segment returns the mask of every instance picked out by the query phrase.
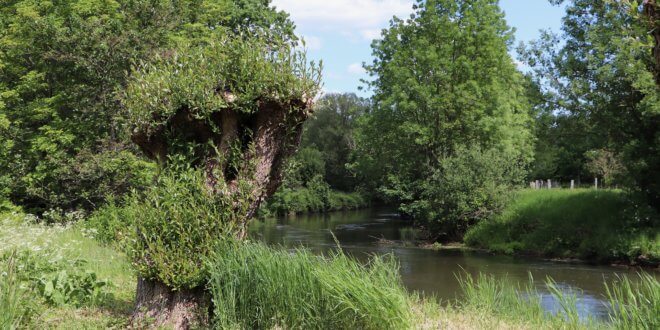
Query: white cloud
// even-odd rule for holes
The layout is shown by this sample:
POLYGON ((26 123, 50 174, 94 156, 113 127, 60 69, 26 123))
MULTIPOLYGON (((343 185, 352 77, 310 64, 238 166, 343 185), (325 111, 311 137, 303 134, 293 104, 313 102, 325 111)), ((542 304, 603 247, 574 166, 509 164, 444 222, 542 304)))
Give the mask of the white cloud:
POLYGON ((386 27, 388 22, 393 16, 404 17, 408 16, 412 11, 413 0, 274 0, 273 5, 280 9, 288 12, 295 23, 301 26, 354 33, 365 39, 372 39, 380 35, 380 29, 386 27))
POLYGON ((352 74, 357 74, 355 75, 363 74, 366 72, 360 63, 354 63, 349 65, 347 71, 352 74))
POLYGON ((319 37, 313 36, 308 36, 310 35, 306 36, 302 36, 305 42, 306 48, 313 51, 317 51, 321 49, 322 47, 322 41, 319 37))
POLYGON ((381 38, 381 35, 382 29, 370 29, 366 30, 362 30, 361 33, 362 37, 363 37, 368 40, 379 39, 381 38))

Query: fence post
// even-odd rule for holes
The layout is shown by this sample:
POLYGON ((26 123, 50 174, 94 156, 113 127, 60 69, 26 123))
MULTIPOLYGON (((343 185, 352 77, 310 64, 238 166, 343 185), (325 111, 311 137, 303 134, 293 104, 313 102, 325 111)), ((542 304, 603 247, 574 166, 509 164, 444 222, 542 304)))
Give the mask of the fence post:
POLYGON ((597 191, 598 187, 598 178, 595 178, 595 188, 597 191))
POLYGON ((571 188, 571 190, 574 189, 574 185, 575 181, 573 180, 571 180, 570 190, 571 188))

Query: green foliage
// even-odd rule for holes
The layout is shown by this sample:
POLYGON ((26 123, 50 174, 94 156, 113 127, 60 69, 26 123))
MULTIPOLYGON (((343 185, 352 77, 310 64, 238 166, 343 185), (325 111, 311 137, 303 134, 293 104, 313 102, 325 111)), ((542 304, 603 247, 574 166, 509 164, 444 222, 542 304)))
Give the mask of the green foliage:
POLYGON ((409 297, 401 283, 396 264, 393 259, 374 257, 366 267, 340 252, 327 257, 315 256, 304 250, 290 251, 270 248, 258 243, 228 243, 220 246, 208 262, 211 270, 210 290, 213 297, 215 326, 220 329, 235 328, 305 328, 318 329, 341 328, 378 329, 403 329, 411 327, 412 318, 409 297))
POLYGON ((620 277, 611 285, 606 285, 607 294, 609 302, 612 307, 610 314, 610 319, 615 327, 619 329, 655 329, 660 327, 660 283, 654 275, 640 272, 638 281, 634 281, 627 277, 620 277))
POLYGON ((567 163, 559 162, 560 167, 569 166, 571 175, 576 176, 585 163, 584 153, 590 150, 607 149, 620 156, 628 178, 625 182, 630 189, 642 192, 648 199, 648 203, 655 207, 660 204, 660 174, 657 170, 660 166, 660 130, 658 124, 660 120, 660 88, 658 67, 652 51, 656 43, 651 32, 657 29, 657 22, 644 16, 639 1, 589 0, 553 1, 566 4, 567 8, 563 23, 561 36, 545 33, 540 40, 521 50, 523 60, 533 68, 535 80, 541 87, 547 113, 556 114, 561 121, 548 130, 557 132, 549 135, 548 145, 571 153, 574 159, 567 163))
POLYGON ((134 63, 149 63, 155 57, 163 58, 180 44, 203 44, 216 40, 218 35, 232 33, 256 34, 279 43, 295 43, 294 26, 286 13, 276 11, 267 0, 216 1, 86 0, 47 1, 33 0, 4 0, 0 9, 0 140, 0 199, 7 197, 28 210, 39 213, 54 208, 68 209, 81 208, 90 209, 100 205, 104 194, 121 195, 128 188, 140 188, 145 184, 140 180, 146 166, 133 156, 126 128, 127 115, 120 101, 134 63))
POLYGON ((418 188, 421 199, 408 201, 400 208, 406 213, 412 215, 432 232, 436 238, 460 240, 468 229, 483 219, 488 219, 503 209, 513 187, 520 184, 525 175, 519 160, 512 157, 507 157, 499 150, 482 150, 478 149, 464 149, 458 152, 456 156, 445 158, 439 161, 439 167, 433 173, 431 177, 426 180, 418 188))
POLYGON ((322 176, 316 176, 304 187, 290 188, 284 187, 276 192, 269 200, 265 207, 270 213, 280 215, 295 214, 311 212, 325 212, 358 209, 369 205, 367 200, 360 192, 346 193, 330 189, 330 186, 324 182, 322 176))
MULTIPOLYGON (((24 325, 29 324, 32 314, 36 313, 40 303, 44 303, 53 306, 71 306, 76 307, 93 306, 107 300, 110 296, 107 290, 109 283, 98 279, 95 272, 88 270, 83 270, 87 264, 83 259, 57 259, 52 251, 40 250, 35 251, 23 249, 19 250, 5 251, 0 257, 0 263, 6 271, 0 279, 0 312, 8 318, 2 322, 13 322, 24 325), (7 308, 4 312, 1 308, 7 308)), ((10 325, 2 329, 16 329, 10 325)))
POLYGON ((353 94, 327 94, 317 101, 314 117, 306 123, 301 145, 306 149, 313 148, 323 151, 318 159, 323 161, 325 167, 324 172, 324 179, 332 189, 344 191, 354 191, 360 182, 353 171, 348 166, 354 157, 355 147, 355 131, 358 121, 367 111, 369 107, 369 102, 353 94))
POLYGON ((527 190, 517 193, 501 214, 481 223, 469 230, 465 237, 465 241, 468 245, 506 253, 531 253, 550 257, 579 258, 590 260, 611 261, 620 260, 653 264, 660 262, 660 236, 657 231, 658 214, 622 191, 586 190, 527 190))
POLYGON ((320 81, 320 67, 308 64, 305 53, 293 49, 290 44, 273 44, 272 40, 261 37, 239 37, 232 35, 218 34, 213 41, 198 48, 186 43, 178 46, 174 53, 159 57, 148 63, 142 64, 134 74, 127 88, 123 102, 128 110, 130 122, 140 130, 147 132, 168 121, 181 109, 188 109, 194 118, 207 120, 212 125, 211 114, 228 109, 230 104, 233 111, 247 113, 254 113, 260 104, 271 102, 286 102, 290 100, 304 100, 317 94, 320 81), (223 92, 232 93, 231 97, 223 92))
MULTIPOLYGON (((174 289, 183 288, 195 288, 204 284, 209 274, 203 264, 204 258, 208 257, 217 241, 234 235, 243 229, 244 222, 237 220, 247 212, 245 202, 252 189, 244 183, 239 183, 239 193, 234 195, 214 194, 206 187, 204 174, 185 165, 170 165, 158 177, 154 185, 142 195, 134 194, 120 211, 118 215, 134 226, 137 236, 132 238, 129 254, 139 275, 151 279, 156 279, 174 289)), ((113 217, 115 212, 111 209, 107 212, 113 217)), ((226 186, 217 189, 227 190, 226 186)))
POLYGON ((110 199, 107 203, 92 213, 85 222, 85 227, 94 231, 94 238, 105 244, 109 244, 116 243, 120 249, 127 246, 129 239, 133 237, 135 229, 132 222, 134 219, 128 217, 124 210, 123 206, 114 199, 110 199))
POLYGON ((36 286, 39 293, 48 303, 57 306, 71 305, 77 307, 93 305, 105 298, 106 293, 104 289, 108 283, 97 279, 97 275, 93 272, 89 271, 82 273, 73 273, 63 270, 54 274, 46 275, 40 278, 36 286))
MULTIPOLYGON (((357 138, 356 162, 351 165, 370 187, 381 192, 390 201, 402 203, 402 211, 423 217, 419 220, 438 220, 441 215, 453 214, 455 218, 471 218, 448 235, 460 235, 466 225, 493 212, 491 198, 480 196, 460 196, 460 180, 467 180, 490 180, 494 189, 520 180, 524 174, 523 170, 532 158, 531 106, 527 98, 526 80, 517 70, 508 52, 513 36, 496 1, 490 0, 466 1, 432 0, 416 2, 414 14, 407 20, 395 18, 380 40, 372 44, 375 61, 365 69, 375 78, 368 86, 374 91, 373 108, 360 122, 357 138), (487 172, 469 166, 466 162, 475 157, 480 149, 497 164, 501 164, 500 159, 509 159, 518 169, 508 171, 504 178, 469 177, 476 171, 487 172), (447 187, 435 187, 446 180, 456 190, 452 201, 441 196, 439 190, 450 191, 447 187), (458 163, 462 164, 450 178, 443 178, 447 169, 458 163), (476 212, 486 208, 488 212, 476 212)), ((498 168, 491 173, 501 173, 506 169, 498 168)), ((487 196, 494 196, 498 190, 492 190, 487 196)), ((479 193, 474 186, 469 193, 479 193)), ((434 232, 435 237, 448 234, 434 232)))

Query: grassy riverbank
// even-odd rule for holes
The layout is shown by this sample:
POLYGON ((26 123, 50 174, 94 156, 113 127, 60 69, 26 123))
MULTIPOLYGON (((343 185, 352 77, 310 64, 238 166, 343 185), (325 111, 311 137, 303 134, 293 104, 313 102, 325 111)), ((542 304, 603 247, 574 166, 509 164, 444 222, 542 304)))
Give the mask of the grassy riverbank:
MULTIPOLYGON (((302 250, 293 253, 255 243, 247 243, 223 247, 209 264, 211 277, 209 291, 217 301, 225 302, 215 306, 216 324, 248 328, 258 325, 262 328, 334 325, 349 327, 358 324, 364 328, 431 329, 463 329, 626 328, 625 324, 579 323, 573 318, 554 317, 543 313, 538 301, 522 298, 519 293, 528 289, 486 276, 474 278, 463 276, 464 299, 441 305, 433 298, 421 298, 404 290, 396 268, 396 260, 377 258, 367 265, 363 265, 342 254, 320 258, 302 250)), ((16 211, 0 215, 0 251, 3 274, 0 280, 0 327, 4 329, 16 324, 18 328, 62 329, 91 329, 124 328, 128 324, 135 293, 135 276, 126 257, 114 248, 102 245, 95 238, 95 231, 79 224, 67 226, 48 226, 34 223, 34 218, 16 211), (54 283, 48 290, 42 283, 54 283)), ((646 324, 658 324, 657 311, 660 300, 660 285, 654 277, 644 277, 642 286, 625 280, 612 287, 612 298, 617 306, 626 306, 611 317, 615 320, 632 320, 646 324)), ((567 316, 576 313, 570 299, 557 292, 560 301, 567 301, 567 316)))
POLYGON ((553 258, 576 258, 597 262, 618 262, 657 265, 660 260, 660 233, 656 216, 647 208, 638 207, 628 194, 617 190, 591 190, 587 189, 567 190, 556 190, 526 190, 518 192, 502 213, 493 219, 486 220, 468 231, 465 240, 468 246, 487 249, 494 252, 512 254, 530 254, 553 258))

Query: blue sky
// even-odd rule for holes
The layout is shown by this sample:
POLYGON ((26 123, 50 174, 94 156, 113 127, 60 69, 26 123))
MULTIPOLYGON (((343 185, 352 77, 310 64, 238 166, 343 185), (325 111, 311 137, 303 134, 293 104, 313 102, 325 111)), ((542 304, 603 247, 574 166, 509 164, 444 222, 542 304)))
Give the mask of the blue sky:
MULTIPOLYGON (((273 0, 273 5, 290 13, 297 26, 297 33, 306 39, 309 58, 317 60, 322 59, 324 64, 324 92, 356 92, 362 78, 367 78, 361 67, 362 63, 371 61, 371 41, 379 36, 381 29, 387 27, 389 19, 393 16, 406 17, 411 13, 414 0, 273 0)), ((516 28, 516 43, 536 39, 540 29, 551 29, 559 32, 563 9, 550 5, 547 0, 500 0, 500 5, 504 10, 509 25, 516 28)), ((359 92, 365 97, 369 92, 359 92)))

